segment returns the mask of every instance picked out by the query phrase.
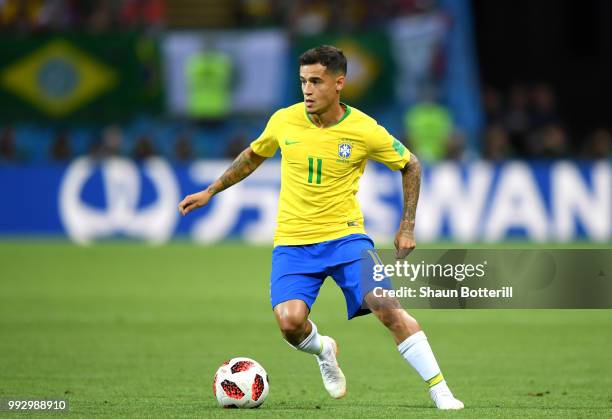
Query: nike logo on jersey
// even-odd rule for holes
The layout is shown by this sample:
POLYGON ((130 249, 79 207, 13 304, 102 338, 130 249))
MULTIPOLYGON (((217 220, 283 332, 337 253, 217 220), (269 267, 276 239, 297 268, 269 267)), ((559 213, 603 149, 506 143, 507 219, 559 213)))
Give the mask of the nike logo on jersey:
POLYGON ((295 144, 300 142, 298 141, 292 141, 288 139, 285 139, 285 145, 290 145, 295 144))

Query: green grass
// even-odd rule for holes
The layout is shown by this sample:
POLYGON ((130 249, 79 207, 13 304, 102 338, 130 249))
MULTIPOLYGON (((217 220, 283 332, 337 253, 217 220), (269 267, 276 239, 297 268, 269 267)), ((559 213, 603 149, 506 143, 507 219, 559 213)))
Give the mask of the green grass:
POLYGON ((341 346, 340 360, 348 380, 349 395, 341 401, 331 400, 323 389, 315 360, 288 347, 278 333, 268 300, 269 248, 231 244, 202 248, 185 243, 159 247, 110 243, 82 249, 62 242, 0 242, 0 397, 39 398, 68 398, 71 416, 128 417, 254 417, 505 417, 603 417, 612 415, 612 310, 445 310, 422 310, 413 312, 427 333, 445 375, 456 395, 467 404, 464 412, 439 412, 433 408, 421 379, 401 359, 389 335, 371 315, 348 322, 341 292, 328 280, 312 313, 322 333, 333 335, 341 346), (271 393, 261 409, 250 411, 220 410, 211 392, 212 375, 220 363, 231 356, 249 356, 261 362, 270 374, 271 393))

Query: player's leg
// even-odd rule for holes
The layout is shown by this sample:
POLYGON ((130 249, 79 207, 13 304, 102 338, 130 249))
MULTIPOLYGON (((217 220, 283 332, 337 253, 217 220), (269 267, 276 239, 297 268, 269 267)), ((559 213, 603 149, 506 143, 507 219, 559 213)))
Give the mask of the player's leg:
POLYGON ((333 398, 342 398, 346 393, 346 379, 337 362, 337 345, 333 339, 319 334, 316 324, 309 319, 310 308, 316 299, 324 278, 319 275, 291 275, 284 275, 279 278, 273 278, 271 282, 271 298, 275 316, 281 332, 286 341, 293 347, 298 350, 315 356, 319 366, 325 388, 333 398))
POLYGON ((370 291, 365 298, 365 302, 378 319, 389 329, 403 358, 412 366, 428 385, 430 394, 434 402, 439 409, 463 409, 463 403, 454 397, 444 378, 425 334, 421 329, 417 321, 404 310, 397 299, 389 297, 377 297, 370 291))
MULTIPOLYGON (((361 314, 372 311, 391 332, 402 356, 419 374, 426 382, 430 389, 430 395, 439 409, 458 409, 463 408, 463 404, 452 395, 445 381, 425 335, 417 321, 406 312, 395 298, 377 298, 372 291, 375 287, 389 288, 387 281, 379 282, 374 282, 370 276, 365 274, 373 270, 366 264, 379 263, 375 258, 370 258, 364 254, 365 258, 333 267, 329 273, 341 288, 346 300, 349 319, 361 314), (367 309, 363 310, 364 301, 367 309)), ((364 244, 366 251, 369 245, 366 240, 364 244)))
POLYGON ((411 316, 402 308, 400 303, 396 298, 384 297, 376 297, 373 292, 369 292, 364 299, 367 306, 375 315, 390 331, 395 341, 398 345, 406 340, 410 336, 422 331, 416 319, 411 316))
MULTIPOLYGON (((309 266, 308 261, 310 255, 305 246, 278 246, 273 250, 272 259, 272 269, 270 279, 270 299, 278 325, 286 341, 292 346, 313 354, 320 352, 320 347, 312 347, 307 344, 306 340, 312 332, 313 328, 312 323, 308 321, 311 306, 315 302, 326 275, 317 271, 317 266, 309 266), (299 347, 304 342, 303 348, 299 347)), ((317 343, 316 338, 313 344, 317 343)))
POLYGON ((275 316, 280 329, 285 339, 290 345, 299 350, 315 356, 319 365, 324 385, 329 394, 335 398, 342 398, 346 393, 346 379, 337 362, 337 344, 331 337, 319 335, 316 324, 308 319, 309 308, 303 300, 293 299, 277 304, 274 308, 275 316))

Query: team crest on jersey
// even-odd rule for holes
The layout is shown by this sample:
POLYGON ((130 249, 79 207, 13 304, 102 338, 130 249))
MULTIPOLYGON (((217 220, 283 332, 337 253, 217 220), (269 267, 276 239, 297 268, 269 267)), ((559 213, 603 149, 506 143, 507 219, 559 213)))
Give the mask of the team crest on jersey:
POLYGON ((345 160, 350 158, 352 151, 352 146, 350 143, 346 142, 340 142, 338 146, 338 155, 340 158, 345 160))

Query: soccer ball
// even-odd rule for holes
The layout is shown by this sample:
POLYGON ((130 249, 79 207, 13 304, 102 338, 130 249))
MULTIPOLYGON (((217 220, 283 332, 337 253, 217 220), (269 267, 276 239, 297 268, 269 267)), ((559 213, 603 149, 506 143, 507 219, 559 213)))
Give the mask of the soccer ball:
POLYGON ((267 396, 269 391, 269 385, 267 373, 261 365, 255 361, 251 359, 243 357, 237 357, 224 362, 219 368, 214 376, 213 385, 213 391, 220 405, 225 408, 254 408, 258 407, 263 403, 267 396))

